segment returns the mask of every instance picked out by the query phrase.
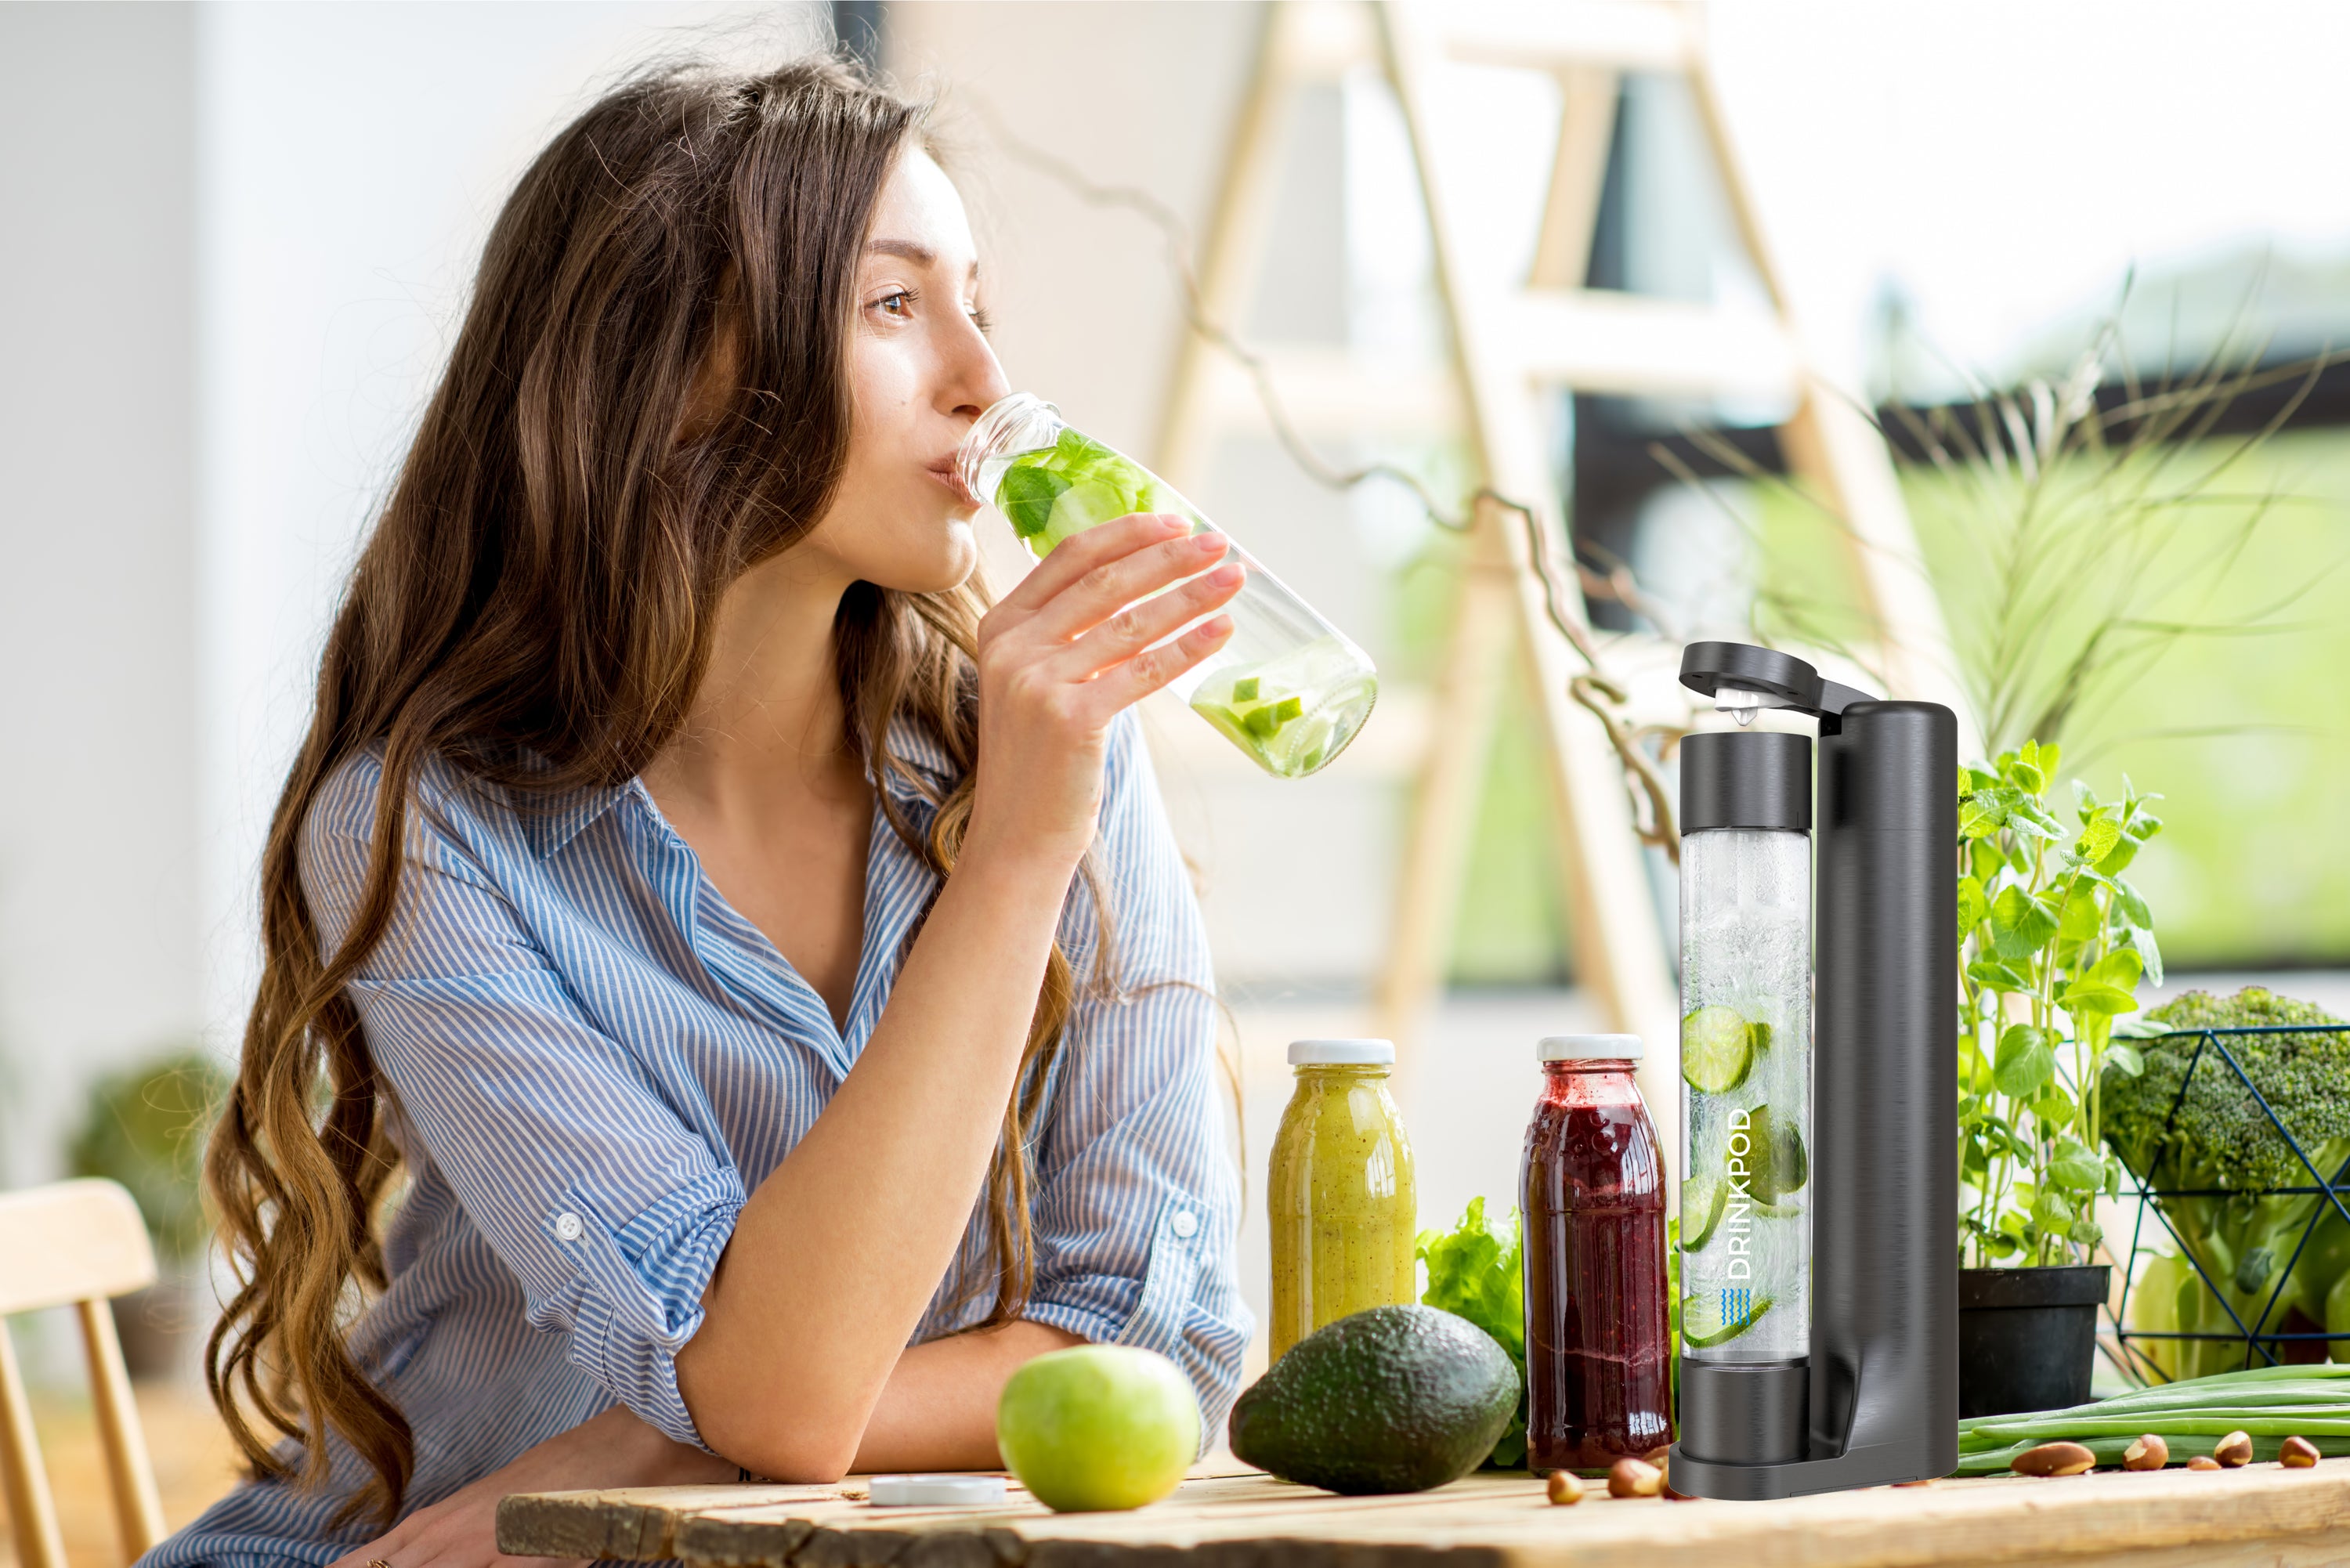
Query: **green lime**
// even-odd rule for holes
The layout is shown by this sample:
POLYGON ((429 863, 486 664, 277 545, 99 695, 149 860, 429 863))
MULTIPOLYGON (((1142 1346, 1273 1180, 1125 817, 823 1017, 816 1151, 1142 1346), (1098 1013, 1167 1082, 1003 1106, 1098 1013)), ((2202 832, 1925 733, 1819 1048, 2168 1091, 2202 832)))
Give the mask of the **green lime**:
POLYGON ((1729 1189, 1728 1181, 1702 1175, 1693 1175, 1684 1182, 1681 1189, 1682 1246, 1684 1251, 1693 1251, 1703 1248, 1718 1229, 1725 1212, 1729 1189))
POLYGON ((1798 1126, 1791 1120, 1776 1125, 1772 1133, 1772 1160, 1775 1190, 1782 1195, 1797 1191, 1804 1186, 1808 1178, 1807 1156, 1798 1126))
POLYGON ((1732 1133, 1732 1138, 1743 1137, 1748 1146, 1742 1155, 1732 1147, 1729 1158, 1744 1161, 1746 1184, 1754 1201, 1765 1209, 1803 1188, 1808 1179, 1808 1160, 1799 1127, 1794 1121, 1774 1117, 1768 1104, 1754 1107, 1745 1128, 1732 1133))
POLYGON ((1741 1287, 1726 1287, 1720 1290, 1691 1294, 1682 1300, 1682 1337, 1685 1347, 1703 1349, 1720 1345, 1743 1334, 1771 1308, 1773 1302, 1769 1296, 1755 1297, 1750 1289, 1741 1287))
POLYGON ((1750 1030, 1735 1011, 1719 1005, 1698 1008, 1684 1019, 1681 1034, 1681 1073, 1687 1082, 1700 1092, 1720 1094, 1733 1090, 1746 1080, 1752 1062, 1750 1030))
POLYGON ((1779 1173, 1774 1155, 1774 1120, 1768 1104, 1754 1106, 1742 1135, 1747 1145, 1742 1158, 1747 1172, 1750 1195, 1757 1204, 1766 1206, 1776 1202, 1780 1192, 1779 1173))
POLYGON ((1165 1496, 1176 1487, 1197 1457, 1201 1425, 1197 1399, 1190 1382, 1170 1359, 1155 1352, 1128 1347, 1088 1345, 1043 1355, 1024 1364, 1006 1383, 996 1412, 999 1449, 1007 1466, 1034 1496, 1057 1512, 1136 1509, 1165 1496))
POLYGON ((1767 1054, 1772 1044, 1773 1033, 1772 1026, 1768 1023, 1757 1022, 1749 1026, 1751 1048, 1757 1057, 1767 1054))

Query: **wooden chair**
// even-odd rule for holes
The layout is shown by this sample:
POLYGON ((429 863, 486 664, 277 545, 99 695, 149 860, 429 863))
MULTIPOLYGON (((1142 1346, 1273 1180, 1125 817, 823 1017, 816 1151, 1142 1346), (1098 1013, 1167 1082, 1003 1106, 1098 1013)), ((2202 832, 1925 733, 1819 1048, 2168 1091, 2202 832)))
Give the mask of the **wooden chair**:
MULTIPOLYGON (((144 1223, 130 1194, 114 1181, 84 1179, 0 1197, 0 1316, 69 1304, 77 1310, 84 1338, 97 1427, 106 1462, 125 1558, 140 1556, 165 1533, 158 1492, 108 1301, 155 1282, 156 1265, 144 1223)), ((36 1443, 28 1402, 4 1323, 0 1323, 0 1473, 20 1568, 68 1568, 56 1509, 36 1443)))

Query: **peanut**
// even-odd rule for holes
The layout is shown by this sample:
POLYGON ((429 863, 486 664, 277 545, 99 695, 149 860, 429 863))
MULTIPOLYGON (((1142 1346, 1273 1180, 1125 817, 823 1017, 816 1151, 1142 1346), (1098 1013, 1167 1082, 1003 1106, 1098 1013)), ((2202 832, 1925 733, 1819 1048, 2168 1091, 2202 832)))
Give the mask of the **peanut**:
POLYGON ((1656 1497, 1661 1490, 1665 1473, 1657 1467, 1639 1459, 1627 1458, 1617 1460, 1608 1472, 1608 1489, 1611 1496, 1617 1498, 1656 1497))
POLYGON ((2011 1460, 2011 1469, 2019 1475, 2048 1478, 2078 1475, 2094 1468, 2095 1455, 2088 1449, 2077 1443, 2059 1441, 2042 1444, 2022 1451, 2011 1460))
POLYGON ((1546 1490, 1549 1502, 1555 1505, 1572 1505, 1579 1502, 1585 1495, 1585 1489, 1581 1480, 1569 1470, 1557 1470, 1550 1473, 1547 1479, 1546 1490))
POLYGON ((2124 1456, 2124 1469, 2133 1471, 2160 1470, 2168 1464, 2168 1452, 2166 1439, 2159 1434, 2147 1433, 2132 1442, 2124 1456))
POLYGON ((2222 1468, 2238 1468, 2249 1463, 2252 1456, 2252 1442, 2248 1433, 2240 1429, 2222 1437, 2214 1449, 2212 1457, 2222 1468))
POLYGON ((2318 1449, 2306 1438, 2297 1436, 2291 1436, 2284 1439, 2280 1450, 2279 1462, 2284 1468, 2313 1468, 2320 1456, 2318 1449))
POLYGON ((2186 1469, 2196 1471, 2215 1471, 2222 1468, 2217 1460, 2208 1456, 2197 1455, 2189 1458, 2186 1469))

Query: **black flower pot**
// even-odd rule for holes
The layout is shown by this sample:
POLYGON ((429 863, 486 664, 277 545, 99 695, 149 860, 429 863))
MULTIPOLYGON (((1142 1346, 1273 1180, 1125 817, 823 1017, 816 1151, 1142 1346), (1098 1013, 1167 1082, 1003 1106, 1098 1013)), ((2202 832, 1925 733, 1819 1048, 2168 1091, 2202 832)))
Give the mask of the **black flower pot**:
POLYGON ((2085 1403, 2089 1399, 2098 1312, 2108 1297, 2109 1265, 1961 1269, 1959 1288, 1960 1415, 1966 1417, 2060 1408, 2085 1403))

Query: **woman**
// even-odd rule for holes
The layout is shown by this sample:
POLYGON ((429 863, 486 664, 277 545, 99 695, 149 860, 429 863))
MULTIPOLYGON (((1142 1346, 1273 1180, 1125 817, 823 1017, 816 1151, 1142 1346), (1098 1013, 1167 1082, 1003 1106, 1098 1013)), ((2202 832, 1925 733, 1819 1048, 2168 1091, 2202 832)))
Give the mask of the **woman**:
POLYGON ((992 609, 973 589, 975 505, 951 464, 959 438, 1006 386, 982 331, 972 237, 952 186, 922 148, 917 112, 826 61, 753 76, 669 68, 620 87, 565 130, 525 173, 491 234, 468 318, 328 642, 312 728, 279 803, 263 871, 265 971, 207 1177, 245 1278, 208 1351, 213 1394, 256 1475, 147 1562, 457 1564, 493 1561, 495 1500, 517 1490, 997 1465, 992 1415, 1003 1381, 1027 1357, 1090 1340, 1147 1345, 1176 1359, 1218 1430, 1250 1329, 1232 1277, 1236 1188, 1211 1085, 1211 1006, 1202 931, 1127 707, 1222 646, 1241 570, 1172 518, 1130 516, 1066 543, 992 609))

